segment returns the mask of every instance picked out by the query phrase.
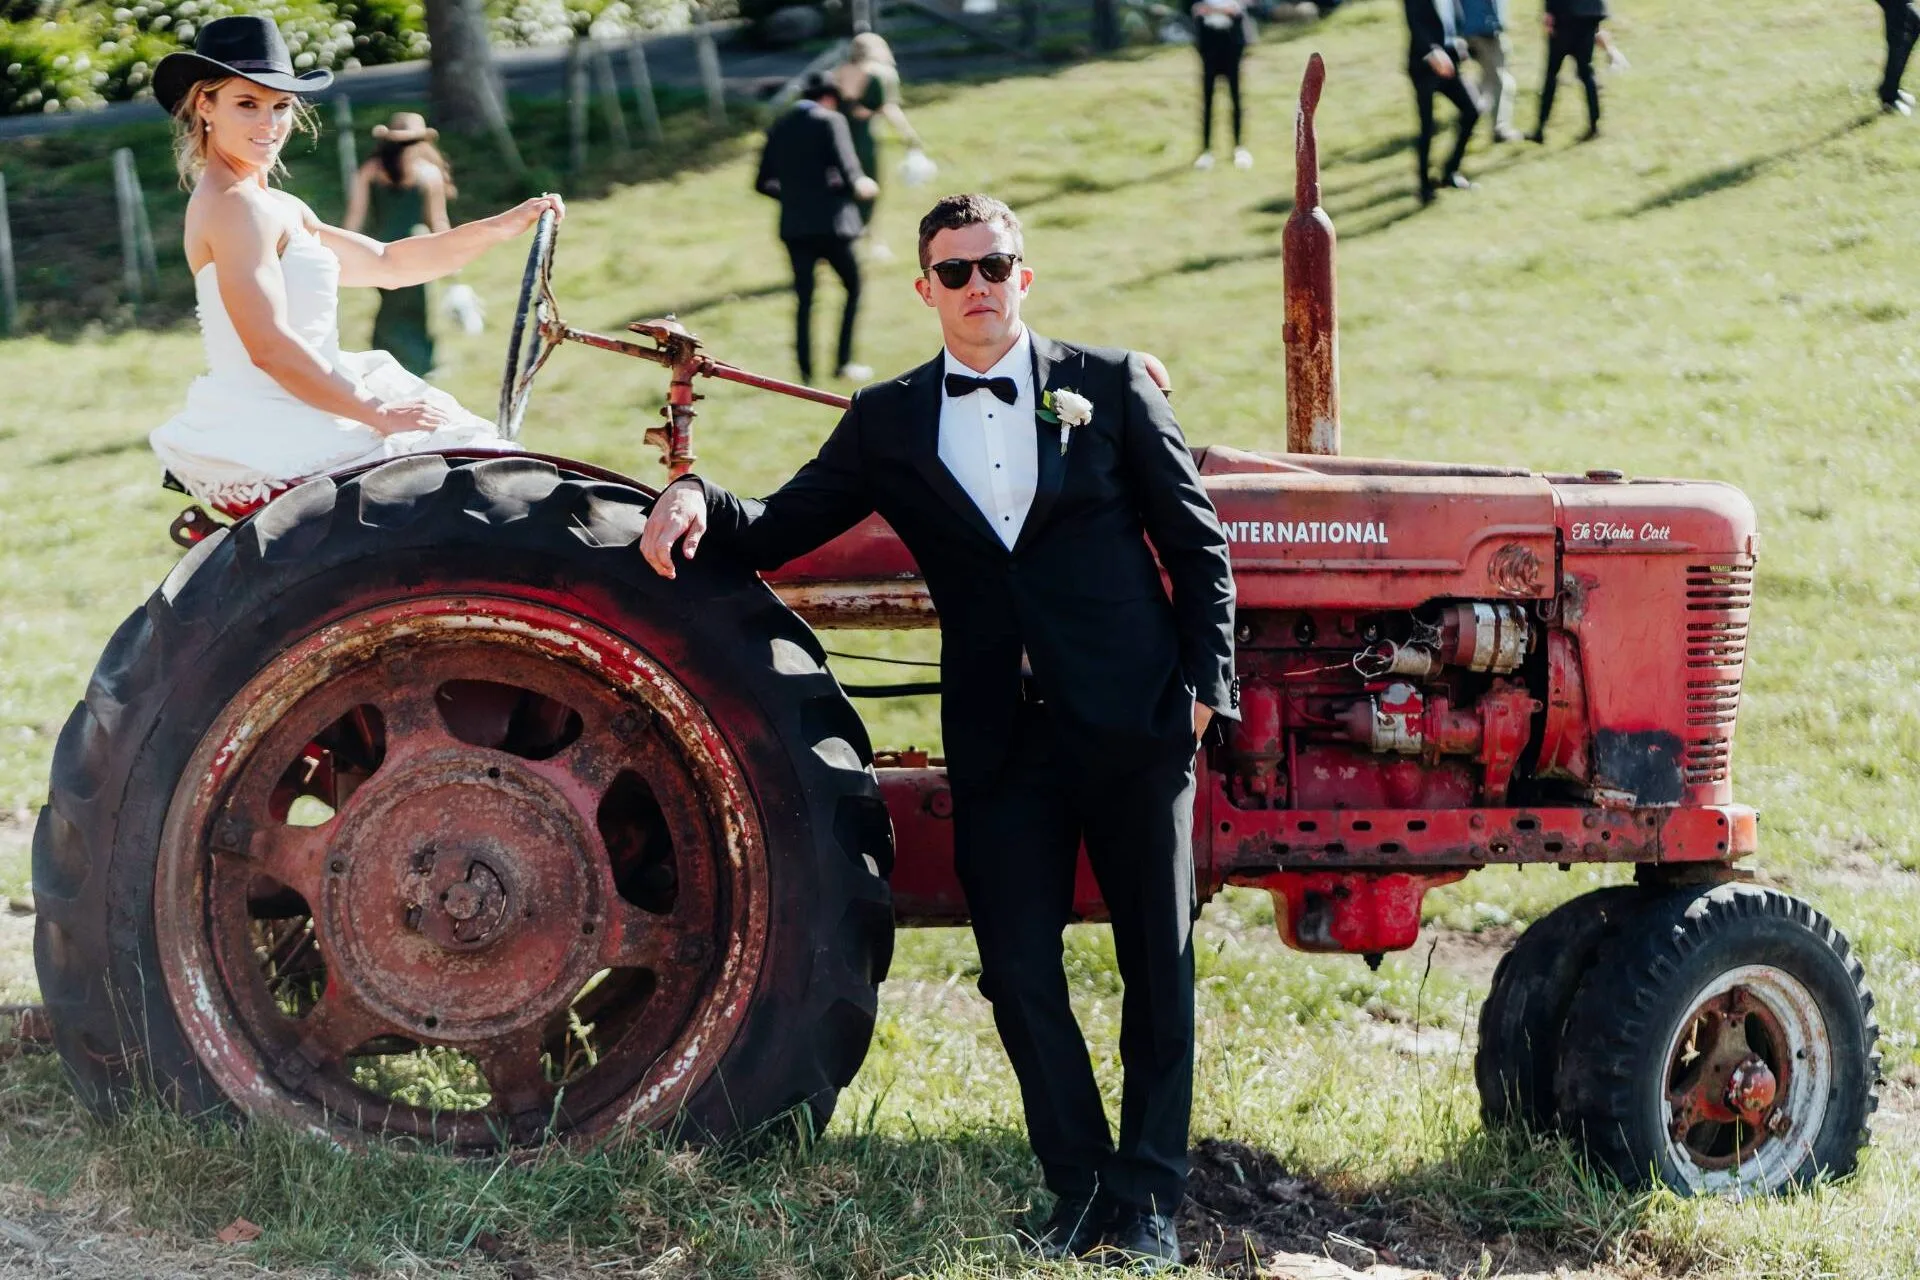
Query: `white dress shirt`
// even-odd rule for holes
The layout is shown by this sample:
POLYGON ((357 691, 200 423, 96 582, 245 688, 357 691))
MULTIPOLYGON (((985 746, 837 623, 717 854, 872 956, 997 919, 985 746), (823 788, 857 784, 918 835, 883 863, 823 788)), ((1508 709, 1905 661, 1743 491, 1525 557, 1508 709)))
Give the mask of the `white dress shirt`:
POLYGON ((982 512, 1009 549, 1014 545, 1034 498, 1038 468, 1038 445, 1031 334, 1024 329, 1013 347, 983 376, 946 352, 943 371, 970 377, 1009 377, 1018 391, 1016 402, 1009 406, 984 388, 960 397, 945 396, 943 379, 938 437, 938 457, 982 512))

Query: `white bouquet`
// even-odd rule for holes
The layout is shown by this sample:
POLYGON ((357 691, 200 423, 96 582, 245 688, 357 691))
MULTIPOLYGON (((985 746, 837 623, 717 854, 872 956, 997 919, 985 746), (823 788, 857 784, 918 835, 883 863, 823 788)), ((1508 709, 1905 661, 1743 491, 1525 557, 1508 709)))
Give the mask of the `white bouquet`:
POLYGON ((484 310, 480 298, 471 286, 457 283, 447 287, 442 293, 441 302, 442 312, 470 336, 480 334, 484 328, 484 310))
POLYGON ((930 183, 938 175, 938 167, 920 147, 910 147, 899 167, 900 176, 904 185, 910 188, 922 187, 930 183))

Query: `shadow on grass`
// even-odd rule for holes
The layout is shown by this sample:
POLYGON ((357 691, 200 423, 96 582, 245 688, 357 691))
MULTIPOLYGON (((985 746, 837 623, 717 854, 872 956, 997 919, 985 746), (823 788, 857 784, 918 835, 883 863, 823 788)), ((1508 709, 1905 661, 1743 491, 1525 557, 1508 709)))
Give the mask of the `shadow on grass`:
POLYGON ((670 315, 683 321, 701 314, 744 301, 754 301, 791 294, 793 286, 791 281, 783 280, 722 291, 685 302, 651 310, 645 314, 632 316, 627 323, 655 320, 670 315))
POLYGON ((44 468, 57 467, 80 461, 97 460, 143 450, 147 447, 146 438, 126 439, 83 448, 64 450, 48 455, 34 465, 44 468))
POLYGON ((1860 115, 1816 137, 1710 170, 1662 190, 1615 214, 1618 218, 1635 218, 1745 185, 1782 164, 1818 150, 1874 122, 1881 114, 1876 111, 1860 115))
POLYGON ((1112 194, 1135 187, 1165 182, 1185 173, 1190 166, 1186 164, 1176 164, 1147 173, 1116 179, 1099 179, 1077 172, 1065 172, 1049 185, 1029 193, 1015 191, 1005 202, 1023 213, 1057 200, 1073 196, 1096 196, 1112 194))
MULTIPOLYGON (((928 1137, 873 1134, 856 1115, 823 1139, 794 1121, 747 1143, 697 1152, 648 1133, 624 1133, 578 1148, 556 1144, 506 1157, 454 1159, 399 1142, 348 1149, 270 1121, 241 1126, 183 1119, 147 1101, 111 1123, 84 1119, 53 1058, 39 1057, 0 1064, 0 1178, 53 1200, 29 1229, 59 1232, 86 1202, 123 1204, 131 1213, 115 1231, 137 1226, 200 1240, 242 1215, 264 1229, 246 1260, 267 1268, 311 1264, 374 1270, 397 1262, 530 1262, 532 1273, 657 1262, 677 1253, 710 1277, 842 1274, 820 1259, 861 1259, 860 1274, 901 1274, 957 1268, 995 1273, 1016 1259, 1016 1231, 1045 1205, 1023 1134, 986 1126, 928 1137), (74 1209, 58 1203, 80 1187, 74 1209)), ((1382 1181, 1356 1182, 1334 1171, 1293 1168, 1274 1153, 1240 1142, 1202 1138, 1191 1154, 1192 1178, 1179 1223, 1190 1261, 1218 1274, 1253 1277, 1276 1250, 1321 1255, 1336 1234, 1396 1264, 1462 1275, 1488 1251, 1505 1255, 1501 1270, 1581 1266, 1633 1236, 1648 1202, 1589 1172, 1565 1142, 1470 1130, 1443 1136, 1436 1157, 1382 1181)))
POLYGON ((1563 1141, 1473 1131, 1457 1136, 1438 1159, 1381 1182, 1334 1186, 1320 1176, 1290 1167, 1277 1155, 1242 1142, 1202 1138, 1191 1154, 1190 1192, 1179 1216, 1181 1235, 1193 1261, 1211 1271, 1249 1278, 1267 1274, 1257 1263, 1278 1251, 1320 1257, 1338 1250, 1357 1269, 1381 1262, 1450 1275, 1482 1274, 1482 1258, 1492 1254, 1499 1274, 1583 1268, 1634 1231, 1649 1200, 1592 1173, 1563 1141))

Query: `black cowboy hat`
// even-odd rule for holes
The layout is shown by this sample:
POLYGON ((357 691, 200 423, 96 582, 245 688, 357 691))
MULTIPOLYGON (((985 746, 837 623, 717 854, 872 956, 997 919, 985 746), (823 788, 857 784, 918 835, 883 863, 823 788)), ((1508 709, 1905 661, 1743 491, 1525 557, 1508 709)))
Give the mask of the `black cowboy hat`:
POLYGON ((286 43, 274 22, 262 16, 237 15, 213 19, 199 28, 193 52, 179 51, 165 56, 155 68, 152 84, 155 100, 170 114, 194 84, 204 80, 237 76, 275 90, 307 94, 327 88, 334 80, 331 71, 316 70, 296 75, 286 43))

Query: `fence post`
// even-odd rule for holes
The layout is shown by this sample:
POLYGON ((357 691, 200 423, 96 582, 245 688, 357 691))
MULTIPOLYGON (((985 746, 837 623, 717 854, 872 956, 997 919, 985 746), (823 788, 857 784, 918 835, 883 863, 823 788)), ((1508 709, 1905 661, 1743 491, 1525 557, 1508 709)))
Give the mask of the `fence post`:
POLYGON ((0 173, 0 332, 11 336, 16 330, 18 319, 18 307, 15 269, 4 173, 0 173))
POLYGON ((852 0, 851 11, 852 30, 856 34, 871 32, 875 29, 874 0, 852 0))
POLYGON ((696 52, 702 81, 706 91, 710 121, 716 126, 724 127, 726 123, 724 88, 717 48, 704 9, 695 10, 700 20, 696 30, 696 52))
POLYGON ((505 93, 504 77, 496 77, 499 93, 488 92, 481 95, 482 108, 487 117, 487 126, 494 139, 509 170, 516 179, 525 175, 525 166, 509 127, 504 99, 505 93))
POLYGON ((113 178, 123 265, 123 284, 128 302, 138 303, 142 300, 143 280, 133 195, 132 154, 130 149, 123 147, 113 153, 113 178))
POLYGON ((343 207, 350 199, 358 165, 352 106, 348 95, 342 93, 334 101, 334 113, 337 138, 336 142, 342 187, 343 207))
POLYGON ((663 141, 663 133, 657 104, 650 76, 643 40, 637 37, 626 46, 630 77, 633 81, 644 134, 649 143, 657 145, 663 141))
POLYGON ((1040 7, 1039 0, 1020 0, 1019 10, 1020 26, 1020 42, 1030 53, 1037 51, 1039 40, 1040 7))
POLYGON ((1119 46, 1117 14, 1114 0, 1092 0, 1092 42, 1098 51, 1111 51, 1119 46))
POLYGON ((619 86, 614 74, 610 57, 604 45, 596 40, 591 45, 591 56, 596 92, 601 99, 616 154, 623 158, 630 152, 630 140, 620 99, 619 86))
POLYGON ((155 247, 143 189, 138 180, 136 171, 129 152, 128 172, 135 217, 136 241, 140 263, 148 284, 157 291, 159 280, 155 247))
POLYGON ((577 34, 568 48, 565 68, 569 129, 569 164, 571 173, 576 183, 585 172, 587 158, 587 115, 590 95, 584 47, 585 37, 577 34))

